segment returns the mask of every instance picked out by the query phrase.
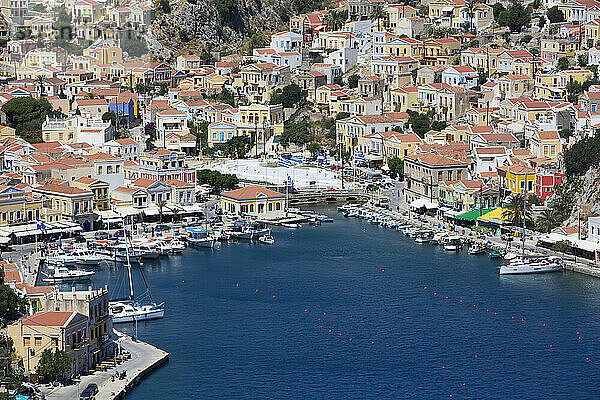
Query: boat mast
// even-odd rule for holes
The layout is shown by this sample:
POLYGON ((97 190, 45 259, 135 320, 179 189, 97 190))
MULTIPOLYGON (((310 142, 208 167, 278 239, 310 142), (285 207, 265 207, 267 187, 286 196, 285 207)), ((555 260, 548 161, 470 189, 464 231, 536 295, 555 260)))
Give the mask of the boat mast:
POLYGON ((124 217, 123 221, 123 225, 124 229, 123 228, 124 235, 125 245, 127 264, 126 266, 128 270, 128 277, 130 289, 130 300, 133 301, 134 299, 134 294, 132 278, 132 274, 130 260, 127 241, 126 226, 127 228, 126 222, 124 217))
POLYGON ((526 201, 527 189, 526 187, 524 192, 523 211, 523 223, 522 242, 522 254, 524 257, 525 253, 525 231, 526 227, 525 223, 526 219, 526 201))

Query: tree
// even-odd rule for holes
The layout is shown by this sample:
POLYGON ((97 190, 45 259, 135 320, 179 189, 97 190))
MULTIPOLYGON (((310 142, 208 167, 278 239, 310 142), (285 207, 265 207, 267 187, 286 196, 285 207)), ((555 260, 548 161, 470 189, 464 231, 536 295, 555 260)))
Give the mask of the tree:
POLYGON ((339 85, 339 86, 343 86, 344 85, 343 78, 340 74, 339 76, 337 76, 333 79, 333 83, 339 85))
POLYGON ((9 322, 16 320, 26 312, 27 306, 27 298, 20 296, 11 288, 3 284, 0 287, 0 326, 4 327, 9 322))
POLYGON ((45 80, 44 76, 40 75, 35 79, 36 85, 36 86, 39 90, 40 97, 44 95, 44 84, 45 80))
POLYGON ((348 84, 349 88, 353 89, 358 87, 358 82, 360 78, 359 75, 355 74, 353 74, 348 77, 348 84))
POLYGON ((425 114, 426 113, 421 114, 417 112, 410 110, 406 110, 409 115, 409 119, 407 123, 412 129, 420 138, 424 138, 425 133, 431 129, 431 118, 434 114, 432 112, 425 114))
POLYGON ((257 48, 262 48, 266 47, 269 43, 269 38, 267 38, 263 32, 259 32, 252 34, 248 42, 248 54, 251 55, 253 54, 253 50, 257 48))
POLYGON ((580 54, 577 59, 578 61, 579 66, 583 68, 587 66, 588 64, 588 58, 587 54, 580 54))
POLYGON ((557 68, 560 70, 566 70, 568 69, 570 65, 568 57, 560 57, 557 61, 557 68))
POLYGON ((214 188, 219 192, 224 189, 230 190, 236 188, 239 183, 237 176, 233 174, 223 174, 217 171, 205 169, 197 171, 197 180, 199 184, 206 184, 214 188))
POLYGON ((563 12, 557 7, 559 6, 554 6, 550 8, 549 8, 547 12, 547 17, 551 24, 552 23, 557 23, 564 22, 565 20, 563 12))
POLYGON ((326 17, 326 23, 328 30, 336 31, 342 28, 347 19, 347 11, 332 10, 326 17))
POLYGON ((545 233, 549 232, 560 224, 557 214, 551 209, 547 209, 542 211, 542 212, 536 221, 536 230, 545 233))
POLYGON ((380 20, 383 19, 387 19, 388 15, 384 8, 382 6, 378 5, 374 7, 373 8, 370 15, 370 19, 373 20, 377 20, 377 23, 378 31, 381 31, 380 26, 380 20))
POLYGON ((476 0, 466 0, 465 7, 466 12, 469 19, 468 26, 466 30, 468 32, 469 32, 474 29, 473 28, 473 22, 472 22, 475 11, 477 4, 476 5, 476 0))
POLYGON ((218 14, 221 18, 221 22, 226 25, 231 22, 235 19, 238 8, 236 0, 218 0, 215 2, 218 14))
POLYGON ((495 3, 491 5, 491 6, 493 10, 494 20, 498 23, 499 18, 500 14, 504 11, 506 11, 506 9, 502 3, 498 2, 495 3))
POLYGON ((44 98, 38 100, 31 97, 20 97, 11 99, 2 106, 1 110, 6 116, 7 124, 15 129, 17 135, 23 135, 28 132, 36 131, 40 131, 41 127, 47 116, 57 117, 63 114, 59 112, 53 111, 51 104, 44 98))
POLYGON ((507 10, 502 10, 498 16, 497 21, 497 22, 499 26, 507 26, 509 25, 510 15, 511 15, 509 11, 507 10))
POLYGON ((159 0, 157 7, 158 11, 159 11, 165 14, 170 14, 172 10, 170 5, 169 0, 159 0))
POLYGON ((246 154, 250 151, 251 147, 253 144, 251 138, 248 136, 242 135, 244 136, 236 136, 228 140, 224 143, 217 147, 222 150, 225 156, 229 157, 238 158, 245 158, 246 154))
POLYGON ((175 222, 176 222, 178 218, 177 218, 180 212, 181 212, 181 208, 177 207, 178 206, 174 206, 170 208, 170 209, 172 216, 172 221, 175 222))
POLYGON ((111 122, 112 126, 116 126, 116 115, 113 110, 109 110, 102 115, 102 121, 106 122, 109 121, 111 122))
POLYGON ((292 83, 292 84, 287 85, 281 89, 281 92, 274 91, 271 96, 270 104, 282 104, 284 108, 298 107, 302 107, 304 104, 307 96, 307 92, 303 90, 296 84, 292 83))
POLYGON ((310 142, 306 147, 306 149, 310 152, 313 157, 316 157, 319 152, 321 151, 321 147, 319 143, 312 141, 314 142, 310 142))
POLYGON ((398 177, 402 178, 403 176, 403 160, 397 157, 392 157, 392 158, 388 160, 388 166, 392 175, 392 177, 398 177))
POLYGON ((534 193, 529 193, 527 196, 527 202, 529 205, 536 206, 541 206, 543 203, 542 199, 536 194, 534 193))
POLYGON ((564 151, 563 157, 566 175, 571 176, 580 176, 586 173, 590 167, 598 166, 600 162, 600 136, 595 136, 582 139, 577 142, 564 151))
POLYGON ((147 86, 141 83, 137 83, 134 88, 134 91, 139 94, 144 94, 148 92, 149 90, 147 86))
POLYGON ((37 368, 37 373, 47 378, 51 381, 64 378, 64 375, 70 371, 72 362, 71 357, 67 352, 57 349, 53 352, 51 349, 47 349, 42 352, 37 368))
POLYGON ((523 222, 523 218, 529 219, 531 206, 530 204, 524 204, 523 194, 519 194, 517 195, 513 195, 505 205, 504 205, 502 213, 502 218, 511 222, 515 226, 521 226, 523 222))
POLYGON ((162 200, 158 202, 157 207, 158 205, 159 215, 159 220, 161 224, 163 221, 163 210, 167 203, 163 200, 162 200))
POLYGON ((437 131, 441 131, 447 127, 448 125, 449 124, 445 121, 440 121, 436 120, 432 122, 431 125, 430 129, 437 131))
POLYGON ((507 25, 512 32, 521 32, 524 26, 528 24, 531 18, 528 10, 524 6, 522 1, 516 0, 512 0, 507 10, 509 14, 507 25))
POLYGON ((570 241, 566 240, 556 241, 551 247, 551 250, 565 254, 567 253, 571 253, 572 249, 572 245, 570 241))
POLYGON ((546 23, 546 18, 544 16, 540 16, 539 19, 538 26, 540 29, 544 27, 546 23))
POLYGON ((314 138, 310 132, 308 121, 304 120, 302 121, 288 124, 281 135, 280 139, 280 143, 285 146, 289 145, 291 143, 301 146, 307 144, 314 138))
POLYGON ((522 44, 526 44, 530 43, 533 38, 533 36, 529 34, 527 34, 522 37, 520 41, 522 44))
POLYGON ((571 130, 567 128, 565 128, 559 131, 559 135, 561 138, 568 139, 573 134, 571 130))

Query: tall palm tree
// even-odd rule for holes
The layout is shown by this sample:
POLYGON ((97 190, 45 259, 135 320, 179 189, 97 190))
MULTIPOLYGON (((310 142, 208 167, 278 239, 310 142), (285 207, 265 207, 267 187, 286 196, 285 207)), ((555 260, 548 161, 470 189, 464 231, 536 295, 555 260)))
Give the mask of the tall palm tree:
POLYGON ((370 19, 373 20, 377 20, 377 23, 378 31, 380 31, 380 21, 383 19, 387 19, 388 15, 386 11, 383 7, 383 6, 378 5, 373 8, 370 15, 370 19))
POLYGON ((37 87, 38 85, 40 97, 42 97, 44 94, 44 76, 40 75, 36 78, 35 82, 37 87))
POLYGON ((523 218, 529 219, 531 212, 531 204, 524 204, 523 198, 524 194, 519 194, 517 195, 513 195, 505 205, 502 214, 502 218, 511 222, 515 226, 521 226, 523 223, 523 218))
POLYGON ((167 201, 161 201, 157 204, 159 211, 159 220, 161 224, 163 221, 163 210, 167 203, 165 202, 167 201))
POLYGON ((476 5, 476 0, 466 0, 465 8, 466 8, 467 15, 469 18, 469 23, 468 27, 467 32, 471 32, 473 29, 473 19, 475 11, 476 5))
POLYGON ((341 11, 333 10, 328 14, 327 19, 327 27, 332 31, 336 31, 341 29, 342 28, 345 21, 344 15, 341 11))
POLYGON ((557 214, 553 209, 547 209, 542 211, 542 212, 536 221, 536 229, 542 232, 547 233, 557 226, 559 222, 557 214))

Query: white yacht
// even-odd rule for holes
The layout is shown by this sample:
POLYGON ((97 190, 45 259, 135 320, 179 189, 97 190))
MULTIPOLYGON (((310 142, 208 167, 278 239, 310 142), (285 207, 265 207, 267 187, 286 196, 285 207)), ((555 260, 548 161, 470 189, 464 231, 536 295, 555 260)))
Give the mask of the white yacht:
POLYGON ((109 302, 109 311, 113 319, 113 323, 124 323, 147 320, 158 319, 164 317, 164 302, 159 304, 152 304, 142 305, 134 301, 125 300, 123 301, 113 301, 109 302))
POLYGON ((48 283, 67 282, 71 282, 89 279, 96 273, 92 271, 75 270, 71 270, 63 266, 50 269, 54 271, 41 280, 48 283))
POLYGON ((547 257, 517 256, 510 261, 500 266, 499 275, 516 274, 523 274, 546 273, 559 271, 563 269, 563 263, 561 259, 557 257, 547 257))
POLYGON ((174 239, 169 243, 171 250, 172 254, 178 254, 182 253, 186 246, 184 242, 178 239, 174 239))
POLYGON ((105 258, 87 249, 81 248, 77 248, 70 251, 69 255, 74 258, 77 264, 97 266, 105 258))
POLYGON ((68 254, 60 250, 56 250, 49 253, 45 258, 46 263, 51 265, 68 266, 74 266, 76 262, 76 258, 75 258, 68 254))

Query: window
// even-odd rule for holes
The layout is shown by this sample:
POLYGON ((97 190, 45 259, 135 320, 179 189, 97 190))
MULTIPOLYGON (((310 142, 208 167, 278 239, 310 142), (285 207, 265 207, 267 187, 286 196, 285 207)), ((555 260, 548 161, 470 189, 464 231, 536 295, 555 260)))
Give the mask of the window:
POLYGON ((271 211, 273 211, 273 205, 274 204, 270 203, 268 205, 268 209, 269 213, 271 211))
POLYGON ((41 335, 39 336, 36 335, 34 338, 34 346, 38 347, 42 345, 42 337, 41 335))
POLYGON ((275 207, 277 211, 281 210, 281 202, 277 202, 275 206, 275 207))
POLYGON ((28 334, 27 336, 23 336, 23 346, 26 347, 30 346, 31 345, 30 341, 30 337, 28 334))

